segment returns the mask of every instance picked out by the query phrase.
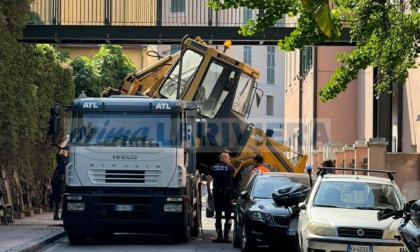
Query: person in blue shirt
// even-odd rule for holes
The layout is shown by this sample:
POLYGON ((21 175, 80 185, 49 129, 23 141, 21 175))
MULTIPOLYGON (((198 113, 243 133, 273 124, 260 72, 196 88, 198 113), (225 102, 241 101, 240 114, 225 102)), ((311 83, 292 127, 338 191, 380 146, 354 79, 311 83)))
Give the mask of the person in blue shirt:
POLYGON ((213 195, 216 220, 215 225, 217 237, 213 242, 230 242, 229 238, 229 234, 231 227, 231 217, 233 194, 233 176, 235 172, 235 167, 230 164, 230 155, 227 153, 221 153, 219 157, 219 161, 216 165, 211 166, 207 177, 207 185, 209 194, 213 195), (226 220, 225 221, 223 238, 222 235, 222 213, 224 211, 226 220), (213 191, 210 190, 210 185, 213 180, 213 191))

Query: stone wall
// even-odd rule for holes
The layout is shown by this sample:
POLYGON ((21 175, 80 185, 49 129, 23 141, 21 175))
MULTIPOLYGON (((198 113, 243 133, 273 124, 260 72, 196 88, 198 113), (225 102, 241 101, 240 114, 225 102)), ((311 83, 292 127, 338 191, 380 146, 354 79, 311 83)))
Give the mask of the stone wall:
MULTIPOLYGON (((373 138, 366 141, 356 141, 356 143, 352 145, 337 146, 333 151, 334 155, 330 158, 336 162, 336 168, 351 168, 373 170, 387 170, 397 172, 394 176, 395 181, 401 190, 405 187, 413 186, 409 183, 419 184, 420 189, 420 153, 390 153, 385 151, 388 144, 384 138, 373 138)), ((311 158, 315 173, 316 171, 316 167, 320 166, 324 160, 323 149, 325 148, 321 148, 313 151, 311 158)), ((385 173, 382 175, 375 173, 368 173, 371 175, 386 177, 385 173)), ((342 172, 345 173, 352 173, 350 172, 342 172)))

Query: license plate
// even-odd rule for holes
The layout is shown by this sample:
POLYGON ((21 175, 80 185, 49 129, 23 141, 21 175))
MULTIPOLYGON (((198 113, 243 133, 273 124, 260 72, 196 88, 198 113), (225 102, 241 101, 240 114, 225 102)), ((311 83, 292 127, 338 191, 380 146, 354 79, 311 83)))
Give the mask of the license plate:
POLYGON ((298 226, 298 219, 291 219, 289 223, 288 235, 296 235, 296 233, 298 226))
POLYGON ((115 211, 133 211, 134 208, 133 205, 116 205, 115 207, 115 211))
POLYGON ((373 251, 372 246, 367 246, 353 245, 349 245, 351 244, 347 245, 347 252, 371 252, 373 251))

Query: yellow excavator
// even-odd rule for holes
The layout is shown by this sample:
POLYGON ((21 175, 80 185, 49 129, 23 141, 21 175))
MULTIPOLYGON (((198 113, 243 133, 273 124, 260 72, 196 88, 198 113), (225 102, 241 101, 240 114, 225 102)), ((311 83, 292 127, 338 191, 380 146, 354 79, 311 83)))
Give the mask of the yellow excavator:
POLYGON ((188 101, 196 101, 207 121, 207 135, 200 144, 200 148, 197 155, 197 167, 201 173, 206 174, 210 166, 216 162, 221 152, 229 151, 231 156, 231 163, 238 169, 235 175, 236 187, 240 186, 252 168, 252 161, 256 154, 261 154, 267 166, 274 171, 304 173, 307 159, 307 155, 296 152, 289 147, 272 139, 270 133, 266 133, 247 120, 254 98, 259 105, 263 92, 258 88, 256 80, 260 75, 259 71, 244 63, 227 55, 225 51, 231 47, 231 41, 225 41, 223 52, 209 45, 199 37, 193 39, 186 37, 182 38, 181 49, 175 54, 162 58, 155 63, 139 71, 128 76, 116 87, 110 87, 104 90, 102 96, 107 97, 113 95, 144 95, 157 98, 170 98, 188 101), (290 159, 286 157, 286 153, 290 153, 290 159))

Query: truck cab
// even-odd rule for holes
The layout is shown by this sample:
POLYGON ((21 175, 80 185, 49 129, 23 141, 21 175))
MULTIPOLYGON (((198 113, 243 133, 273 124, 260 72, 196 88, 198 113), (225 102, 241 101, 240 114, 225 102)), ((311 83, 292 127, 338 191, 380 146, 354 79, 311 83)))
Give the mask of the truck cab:
POLYGON ((100 234, 110 234, 125 232, 166 234, 182 242, 187 242, 193 234, 197 236, 201 209, 198 204, 200 176, 196 168, 196 151, 201 143, 198 134, 198 110, 195 102, 184 102, 172 99, 155 99, 144 96, 117 96, 105 98, 80 98, 73 100, 71 105, 65 109, 71 113, 69 152, 69 161, 65 175, 66 187, 63 199, 63 223, 71 244, 83 243, 89 236, 100 234))

